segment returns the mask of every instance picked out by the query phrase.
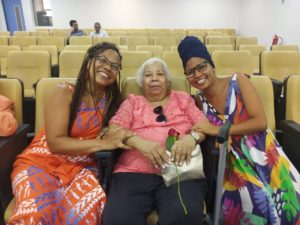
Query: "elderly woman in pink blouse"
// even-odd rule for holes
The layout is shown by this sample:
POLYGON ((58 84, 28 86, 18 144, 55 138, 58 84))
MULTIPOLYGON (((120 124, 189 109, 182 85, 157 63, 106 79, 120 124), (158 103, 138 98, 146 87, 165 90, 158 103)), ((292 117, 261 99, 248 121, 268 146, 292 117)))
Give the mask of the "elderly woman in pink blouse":
POLYGON ((197 142, 204 140, 204 135, 200 133, 191 135, 188 131, 196 124, 207 121, 202 112, 197 108, 193 99, 189 94, 180 91, 170 90, 171 75, 165 62, 155 57, 146 61, 139 70, 137 76, 137 83, 143 88, 143 96, 129 95, 110 122, 110 129, 116 129, 120 127, 127 128, 136 133, 136 135, 127 139, 125 144, 133 149, 123 151, 115 166, 114 173, 107 203, 104 209, 103 218, 103 225, 146 225, 146 218, 154 208, 158 213, 160 225, 194 225, 202 224, 203 203, 207 188, 205 179, 192 180, 180 182, 180 192, 188 212, 186 216, 178 197, 177 183, 167 188, 160 173, 160 168, 173 161, 179 166, 190 161, 192 152, 197 142), (166 152, 165 143, 170 127, 180 132, 180 137, 172 147, 170 157, 166 152))

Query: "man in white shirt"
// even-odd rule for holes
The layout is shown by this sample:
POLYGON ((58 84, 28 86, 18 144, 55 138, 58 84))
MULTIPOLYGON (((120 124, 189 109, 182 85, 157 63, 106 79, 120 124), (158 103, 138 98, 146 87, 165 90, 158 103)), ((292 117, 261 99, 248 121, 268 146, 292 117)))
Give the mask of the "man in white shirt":
POLYGON ((92 37, 104 37, 108 36, 107 32, 105 30, 101 30, 101 26, 99 22, 95 22, 94 27, 95 31, 91 32, 90 35, 92 37))

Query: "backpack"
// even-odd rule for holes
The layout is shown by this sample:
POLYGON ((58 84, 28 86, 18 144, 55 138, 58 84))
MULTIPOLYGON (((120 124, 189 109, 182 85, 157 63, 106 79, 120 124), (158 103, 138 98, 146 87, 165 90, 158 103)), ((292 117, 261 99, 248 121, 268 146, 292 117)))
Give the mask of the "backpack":
POLYGON ((14 102, 8 98, 4 96, 0 95, 0 136, 4 137, 7 136, 13 135, 16 131, 18 127, 18 124, 15 118, 13 108, 14 110, 14 102))

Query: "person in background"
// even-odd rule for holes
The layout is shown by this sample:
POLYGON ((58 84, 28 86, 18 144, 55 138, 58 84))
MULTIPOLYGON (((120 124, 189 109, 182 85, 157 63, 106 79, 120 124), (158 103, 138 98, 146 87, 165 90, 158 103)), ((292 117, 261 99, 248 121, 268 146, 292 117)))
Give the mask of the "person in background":
POLYGON ((194 125, 195 130, 210 136, 216 136, 225 120, 229 120, 232 125, 230 130, 231 142, 229 146, 223 187, 222 206, 225 224, 230 225, 249 224, 262 225, 289 225, 300 224, 300 176, 298 172, 286 156, 276 140, 271 130, 267 128, 267 121, 263 106, 257 92, 247 76, 243 74, 234 74, 229 77, 217 77, 215 73, 215 66, 205 46, 197 37, 187 36, 178 44, 178 51, 181 58, 186 77, 190 84, 200 91, 196 96, 196 101, 210 122, 194 125))
POLYGON ((84 36, 86 35, 82 29, 81 31, 78 27, 78 24, 76 20, 70 20, 69 24, 71 28, 67 34, 66 38, 67 42, 67 44, 69 44, 69 40, 71 36, 84 36))
POLYGON ((101 24, 99 22, 95 22, 94 27, 95 31, 91 32, 90 35, 92 37, 104 37, 108 36, 107 32, 105 30, 101 29, 101 24))
POLYGON ((9 220, 7 225, 18 224, 101 224, 101 214, 106 200, 106 196, 97 179, 97 168, 94 161, 93 152, 118 148, 128 148, 123 143, 124 139, 131 137, 133 132, 122 129, 107 133, 102 139, 100 134, 119 106, 121 98, 117 79, 121 66, 121 56, 117 47, 113 43, 103 42, 89 48, 86 54, 75 85, 70 83, 59 83, 46 104, 45 113, 45 128, 38 133, 28 147, 19 155, 14 163, 11 176, 13 192, 16 202, 13 213, 9 220))
POLYGON ((205 136, 201 133, 188 133, 193 125, 207 120, 195 104, 195 102, 188 93, 172 90, 170 88, 171 75, 165 62, 156 58, 151 58, 142 65, 137 74, 137 82, 144 92, 142 96, 131 94, 122 104, 114 117, 110 121, 110 130, 125 128, 136 133, 136 136, 128 138, 125 143, 132 148, 123 151, 115 166, 107 203, 103 213, 103 225, 145 225, 147 217, 152 210, 156 209, 159 218, 158 225, 197 225, 202 224, 203 216, 203 204, 207 188, 206 179, 189 180, 180 182, 180 190, 185 207, 182 206, 178 195, 178 188, 177 183, 166 188, 159 169, 171 160, 180 166, 184 163, 189 163, 193 149, 198 142, 204 140, 205 136), (179 138, 172 147, 170 159, 166 151, 165 141, 170 128, 177 130, 180 134, 179 138))

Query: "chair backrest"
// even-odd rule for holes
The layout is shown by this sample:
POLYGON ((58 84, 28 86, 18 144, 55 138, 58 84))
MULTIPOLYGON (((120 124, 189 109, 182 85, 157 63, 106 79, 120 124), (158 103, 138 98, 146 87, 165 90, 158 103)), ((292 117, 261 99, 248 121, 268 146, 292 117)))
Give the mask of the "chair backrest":
POLYGON ((0 36, 10 36, 10 32, 8 31, 0 31, 0 36))
POLYGON ((9 37, 5 36, 0 36, 0 46, 5 46, 9 45, 9 37))
POLYGON ((206 45, 208 51, 211 56, 213 52, 217 50, 229 51, 233 51, 234 49, 232 45, 228 44, 224 45, 206 45))
POLYGON ((62 37, 66 37, 67 33, 68 33, 69 29, 52 29, 52 36, 55 36, 60 37, 58 36, 62 37))
POLYGON ((299 50, 298 45, 272 45, 271 48, 272 51, 294 51, 299 52, 299 50))
POLYGON ((224 36, 206 36, 205 39, 205 44, 208 45, 232 45, 230 37, 224 36))
POLYGON ((148 43, 148 37, 146 36, 127 36, 126 39, 126 43, 129 48, 129 50, 133 50, 135 49, 137 45, 148 45, 149 41, 148 43))
POLYGON ((287 82, 285 86, 286 88, 286 114, 285 119, 288 120, 292 120, 299 124, 300 124, 300 79, 300 75, 292 75, 294 76, 290 76, 286 81, 287 82))
POLYGON ((53 92, 53 91, 57 84, 64 82, 75 83, 76 79, 77 78, 43 78, 37 82, 36 91, 36 98, 35 127, 35 133, 36 133, 41 130, 44 126, 44 108, 47 101, 49 97, 53 92))
POLYGON ((184 76, 184 70, 183 68, 181 59, 178 52, 176 51, 163 51, 162 55, 162 59, 168 66, 170 71, 173 76, 184 76))
POLYGON ((273 87, 272 82, 270 78, 266 76, 252 76, 251 75, 250 80, 255 87, 259 95, 264 108, 268 123, 268 127, 273 131, 274 135, 276 130, 275 121, 274 100, 273 87))
POLYGON ((106 37, 94 37, 93 40, 93 44, 94 44, 105 41, 108 42, 115 43, 113 44, 119 45, 121 44, 121 40, 119 36, 108 36, 106 37))
MULTIPOLYGON (((124 79, 121 85, 121 89, 122 97, 124 100, 130 94, 142 95, 144 93, 143 92, 142 88, 138 85, 136 81, 136 77, 126 77, 128 78, 124 79)), ((186 92, 190 94, 191 88, 188 81, 183 77, 172 77, 171 84, 171 89, 182 91, 186 92)))
POLYGON ((62 51, 59 56, 59 77, 64 78, 74 78, 78 76, 79 72, 83 62, 84 57, 86 53, 85 51, 62 51))
POLYGON ((215 65, 216 69, 216 75, 230 75, 234 73, 242 73, 250 75, 252 75, 254 70, 251 53, 248 51, 214 51, 212 55, 212 59, 215 65))
POLYGON ((23 84, 21 80, 14 78, 6 78, 4 79, 0 79, 0 95, 3 95, 9 98, 13 101, 15 105, 14 106, 15 116, 18 123, 19 124, 23 123, 23 97, 24 95, 23 84))
POLYGON ((92 38, 89 36, 71 36, 69 40, 69 44, 72 45, 92 45, 92 38))
POLYGON ((163 47, 160 45, 137 45, 135 49, 137 51, 149 51, 151 52, 153 57, 160 58, 162 57, 163 47))
POLYGON ((256 37, 251 37, 241 36, 237 36, 236 39, 236 49, 239 49, 239 45, 243 44, 250 45, 254 45, 258 44, 257 39, 256 37))
POLYGON ((256 74, 260 74, 260 61, 261 53, 264 51, 266 51, 266 47, 263 45, 245 45, 243 44, 239 46, 239 50, 247 50, 251 53, 254 65, 254 73, 256 74))
POLYGON ((111 32, 111 35, 114 36, 127 36, 127 31, 125 30, 115 30, 111 32))
POLYGON ((179 44, 178 43, 177 39, 175 37, 169 36, 158 36, 154 37, 154 45, 159 45, 163 46, 164 50, 169 50, 170 46, 175 45, 179 44))
POLYGON ((51 77, 50 53, 45 51, 31 51, 12 51, 8 53, 7 60, 7 77, 14 78, 18 78, 23 81, 24 85, 24 97, 33 97, 34 93, 33 84, 35 84, 39 79, 47 77, 51 77))
POLYGON ((298 52, 294 51, 274 51, 266 52, 266 51, 262 53, 261 58, 261 73, 262 75, 266 75, 276 80, 282 81, 283 82, 285 77, 289 75, 296 74, 300 74, 300 56, 298 52))
POLYGON ((7 56, 8 52, 13 51, 21 51, 21 47, 19 46, 15 46, 9 45, 11 46, 0 46, 0 65, 1 71, 0 69, 0 74, 6 76, 7 74, 7 56))
POLYGON ((50 35, 48 30, 40 30, 38 31, 30 32, 30 36, 49 36, 50 35))
POLYGON ((91 45, 67 45, 64 47, 64 51, 84 51, 86 52, 91 45))
POLYGON ((36 37, 32 36, 14 36, 10 38, 10 45, 17 45, 21 46, 22 50, 23 49, 31 45, 36 45, 37 41, 36 42, 36 37))
POLYGON ((54 45, 30 45, 32 46, 28 46, 28 50, 38 51, 42 50, 47 51, 50 53, 51 59, 51 65, 58 65, 58 50, 56 46, 54 45))
POLYGON ((61 50, 62 51, 65 45, 66 39, 65 41, 65 37, 61 36, 51 36, 47 37, 38 37, 37 40, 37 44, 40 45, 55 45, 60 53, 61 50))
POLYGON ((20 37, 24 37, 29 36, 30 33, 26 31, 15 31, 14 34, 14 36, 20 37))
POLYGON ((120 75, 120 84, 126 77, 131 76, 135 76, 138 70, 145 61, 151 58, 152 58, 152 53, 149 51, 122 51, 122 69, 120 75))

